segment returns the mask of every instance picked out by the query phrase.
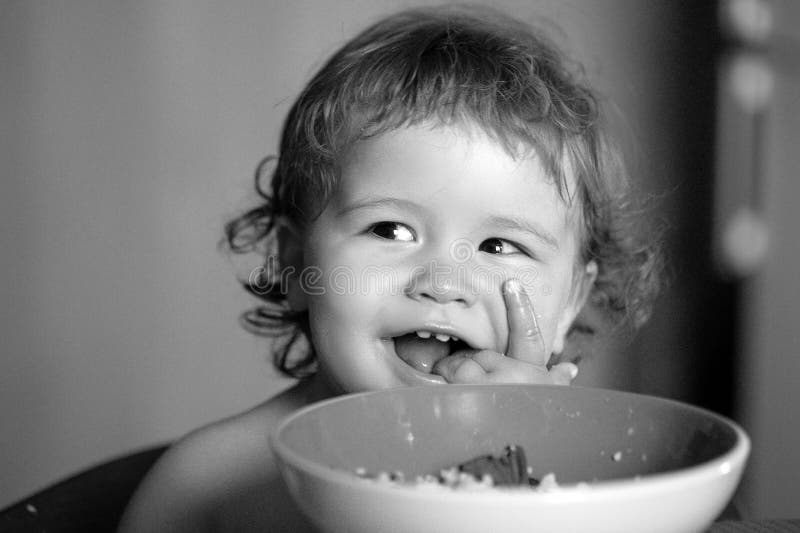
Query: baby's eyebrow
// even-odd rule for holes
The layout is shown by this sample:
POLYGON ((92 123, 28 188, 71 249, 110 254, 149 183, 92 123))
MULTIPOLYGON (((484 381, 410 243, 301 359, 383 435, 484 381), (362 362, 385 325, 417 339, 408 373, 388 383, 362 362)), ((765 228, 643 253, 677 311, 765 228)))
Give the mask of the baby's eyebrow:
POLYGON ((417 211, 421 209, 419 205, 413 202, 408 200, 390 197, 383 198, 368 198, 355 201, 344 206, 337 211, 334 215, 338 218, 342 217, 354 211, 362 209, 387 207, 399 210, 404 210, 417 211))
POLYGON ((536 223, 527 219, 513 216, 500 216, 494 215, 485 219, 485 223, 492 228, 500 228, 515 231, 520 231, 532 234, 537 238, 555 251, 559 251, 559 241, 549 232, 536 223))

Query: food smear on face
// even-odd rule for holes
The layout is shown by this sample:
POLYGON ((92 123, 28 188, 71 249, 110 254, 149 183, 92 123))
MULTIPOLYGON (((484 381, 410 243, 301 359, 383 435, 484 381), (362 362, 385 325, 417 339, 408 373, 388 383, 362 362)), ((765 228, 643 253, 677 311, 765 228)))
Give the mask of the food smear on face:
POLYGON ((364 469, 357 469, 356 474, 360 477, 385 485, 395 485, 412 486, 424 489, 439 489, 482 490, 500 487, 528 487, 540 492, 556 490, 559 486, 554 473, 548 473, 540 478, 533 477, 531 469, 527 464, 524 449, 517 445, 508 445, 500 456, 482 455, 451 467, 441 469, 438 474, 427 474, 408 481, 402 472, 381 472, 376 475, 371 475, 364 469))

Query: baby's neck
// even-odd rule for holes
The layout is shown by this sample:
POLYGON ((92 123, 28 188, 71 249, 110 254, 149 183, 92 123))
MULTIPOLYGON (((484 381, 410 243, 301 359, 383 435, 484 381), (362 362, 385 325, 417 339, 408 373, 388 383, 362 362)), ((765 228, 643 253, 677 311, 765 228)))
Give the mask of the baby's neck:
POLYGON ((297 387, 298 393, 303 395, 303 400, 308 404, 323 400, 344 394, 345 393, 334 386, 322 374, 318 373, 300 382, 297 387))
POLYGON ((319 374, 303 379, 268 402, 274 407, 285 412, 291 412, 310 404, 343 394, 330 385, 324 377, 319 374))

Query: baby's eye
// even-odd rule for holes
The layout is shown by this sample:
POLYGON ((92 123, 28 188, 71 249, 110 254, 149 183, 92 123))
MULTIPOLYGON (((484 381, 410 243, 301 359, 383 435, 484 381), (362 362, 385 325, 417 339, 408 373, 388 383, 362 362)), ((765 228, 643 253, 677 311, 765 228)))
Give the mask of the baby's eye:
POLYGON ((478 249, 479 251, 491 254, 499 254, 504 255, 518 253, 523 253, 523 251, 517 246, 506 240, 498 238, 491 238, 485 240, 480 244, 478 249))
POLYGON ((386 221, 377 223, 370 228, 371 233, 381 238, 406 242, 410 242, 415 240, 415 236, 412 230, 403 223, 386 221))

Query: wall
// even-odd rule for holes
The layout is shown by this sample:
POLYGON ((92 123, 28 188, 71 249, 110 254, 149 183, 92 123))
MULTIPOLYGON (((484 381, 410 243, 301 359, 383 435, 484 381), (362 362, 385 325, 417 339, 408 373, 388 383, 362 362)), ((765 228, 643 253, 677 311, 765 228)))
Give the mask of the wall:
MULTIPOLYGON (((232 2, 143 0, 138 2, 13 0, 0 5, 1 112, 0 273, 2 291, 0 413, 0 506, 77 469, 132 449, 172 439, 194 427, 256 404, 288 384, 271 370, 263 342, 240 330, 236 315, 250 303, 234 278, 249 263, 231 260, 216 248, 224 220, 248 206, 252 172, 258 159, 275 150, 281 120, 304 81, 332 49, 374 17, 410 2, 365 0, 284 2, 239 0, 232 2)), ((634 0, 529 2, 509 0, 495 4, 530 20, 536 12, 559 22, 575 55, 587 62, 587 72, 627 115, 644 161, 645 189, 658 191, 674 187, 680 123, 670 112, 679 83, 664 66, 679 61, 673 3, 648 4, 634 0)), ((641 365, 629 354, 631 346, 611 342, 583 367, 582 383, 636 388, 641 365)), ((673 376, 672 382, 648 378, 653 390, 680 396, 680 365, 663 364, 659 376, 673 376)), ((669 353, 681 331, 655 334, 659 353, 669 353)), ((667 217, 676 209, 671 199, 665 203, 667 217)))
MULTIPOLYGON (((727 148, 748 148, 754 156, 752 197, 740 196, 740 202, 753 204, 768 228, 768 247, 763 261, 751 276, 742 281, 740 377, 738 381, 739 402, 738 417, 752 438, 751 460, 743 482, 743 491, 750 515, 771 517, 797 517, 800 507, 797 486, 800 470, 800 359, 797 355, 800 344, 800 284, 797 273, 800 245, 797 232, 800 222, 797 201, 800 195, 800 97, 800 4, 789 2, 773 3, 774 30, 763 53, 773 81, 753 147, 732 146, 727 148)), ((742 157, 725 152, 724 147, 720 154, 738 162, 742 157)))

